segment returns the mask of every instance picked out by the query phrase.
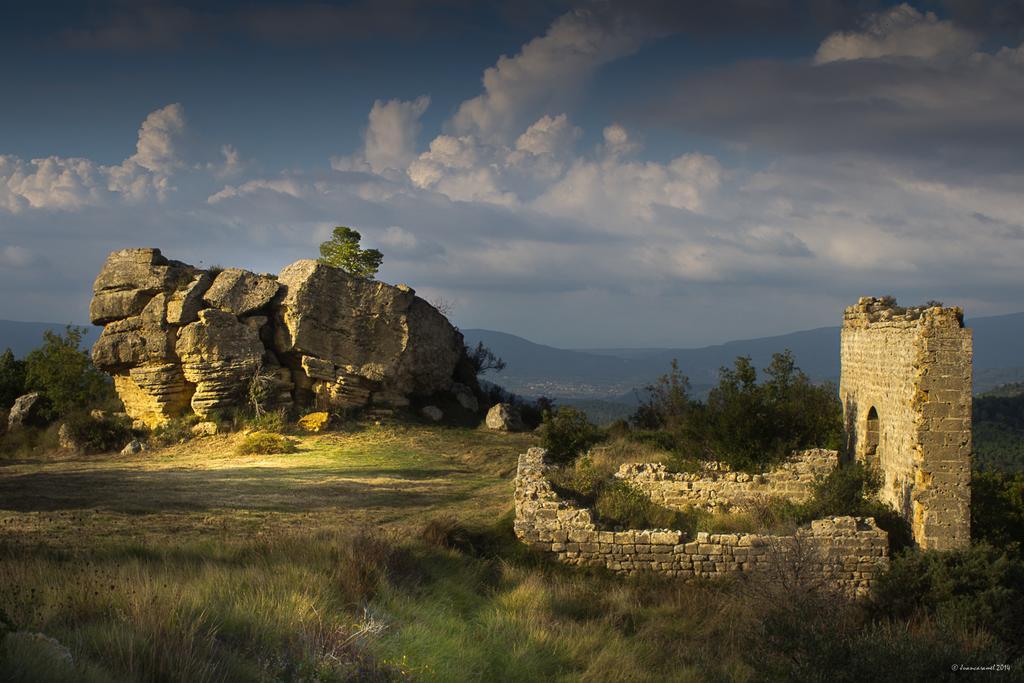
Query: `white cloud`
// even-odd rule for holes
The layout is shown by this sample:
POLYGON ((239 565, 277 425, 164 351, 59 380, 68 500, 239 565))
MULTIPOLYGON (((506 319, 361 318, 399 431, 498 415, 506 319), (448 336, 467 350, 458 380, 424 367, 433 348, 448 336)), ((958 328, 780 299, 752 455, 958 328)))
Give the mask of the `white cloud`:
POLYGON ((8 245, 0 249, 0 268, 24 268, 35 264, 38 260, 36 254, 30 250, 20 246, 8 245))
POLYGON ((368 117, 368 125, 364 133, 364 147, 361 154, 332 158, 332 166, 335 170, 369 172, 381 175, 390 175, 404 172, 416 155, 416 141, 420 128, 419 119, 430 104, 430 96, 424 95, 412 101, 393 99, 386 102, 375 100, 368 117))
POLYGON ((965 56, 971 53, 977 42, 977 37, 970 32, 957 26, 951 21, 940 21, 933 12, 923 13, 905 3, 870 16, 861 32, 838 32, 827 37, 820 46, 815 56, 815 62, 821 64, 837 61, 891 57, 931 58, 949 56, 965 56))
POLYGON ((554 22, 545 34, 526 43, 516 56, 501 56, 495 65, 486 70, 483 77, 484 93, 461 104, 451 123, 458 134, 474 134, 489 142, 505 142, 524 122, 522 117, 536 116, 538 108, 562 107, 567 96, 571 96, 597 67, 634 52, 653 35, 649 29, 614 21, 600 19, 596 14, 582 9, 565 14, 554 22))
POLYGON ((177 154, 176 143, 185 129, 184 115, 180 104, 172 104, 149 114, 140 128, 136 152, 119 165, 105 166, 83 158, 66 158, 53 156, 26 161, 9 155, 0 156, 0 206, 13 213, 29 208, 71 211, 101 204, 112 197, 119 197, 127 201, 140 201, 152 193, 162 201, 172 189, 169 178, 181 164, 177 154))
POLYGON ((214 204, 229 199, 238 198, 263 192, 269 192, 296 198, 301 198, 308 195, 309 191, 297 180, 288 178, 280 178, 276 179, 257 179, 248 181, 237 186, 228 185, 207 198, 207 203, 214 204))
POLYGON ((170 175, 182 164, 177 154, 177 143, 185 129, 184 109, 180 103, 173 103, 150 113, 143 122, 139 130, 136 151, 128 160, 157 175, 170 175))

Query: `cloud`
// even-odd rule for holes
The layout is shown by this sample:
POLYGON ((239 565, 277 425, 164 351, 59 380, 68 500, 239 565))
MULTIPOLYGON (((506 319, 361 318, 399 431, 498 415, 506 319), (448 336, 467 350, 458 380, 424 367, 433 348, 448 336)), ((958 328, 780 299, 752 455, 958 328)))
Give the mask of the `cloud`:
POLYGON ((137 7, 130 4, 121 4, 115 12, 93 19, 88 26, 64 29, 63 36, 65 42, 72 48, 129 51, 175 48, 181 46, 186 35, 201 28, 201 17, 188 8, 157 3, 140 3, 137 7))
POLYGON ((814 61, 819 64, 843 60, 874 59, 889 57, 909 57, 925 59, 940 57, 962 57, 970 54, 979 40, 976 35, 955 25, 952 21, 940 21, 933 12, 923 13, 908 4, 904 3, 886 11, 872 15, 866 20, 862 30, 855 32, 838 32, 827 37, 818 48, 814 61))
POLYGON ((23 247, 11 245, 0 248, 0 268, 8 268, 15 269, 26 268, 35 264, 38 260, 37 255, 32 251, 23 247))
POLYGON ((393 99, 388 101, 376 100, 369 113, 368 125, 363 134, 364 146, 362 153, 346 157, 334 157, 331 161, 333 169, 370 172, 380 175, 391 175, 404 172, 416 155, 416 142, 420 127, 419 119, 430 104, 430 96, 423 95, 412 101, 393 99))
POLYGON ((634 52, 646 41, 658 34, 652 27, 618 18, 603 17, 594 12, 580 9, 564 15, 555 21, 544 35, 527 42, 514 57, 503 56, 483 74, 484 93, 462 103, 450 123, 454 131, 460 135, 473 134, 488 142, 500 142, 521 128, 523 117, 560 110, 598 67, 634 52))
POLYGON ((105 166, 83 158, 66 158, 53 156, 26 161, 10 155, 0 156, 0 206, 12 213, 27 209, 51 209, 71 211, 101 204, 115 197, 128 201, 140 201, 152 194, 162 201, 173 188, 170 184, 170 177, 182 165, 177 155, 177 143, 186 126, 181 104, 172 104, 149 114, 140 127, 135 153, 118 165, 105 166))

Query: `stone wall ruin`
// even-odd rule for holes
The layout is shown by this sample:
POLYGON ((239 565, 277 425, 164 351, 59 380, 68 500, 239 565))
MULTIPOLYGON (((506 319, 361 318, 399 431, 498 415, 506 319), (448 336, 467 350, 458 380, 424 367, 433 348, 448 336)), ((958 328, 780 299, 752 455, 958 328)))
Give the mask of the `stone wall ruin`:
POLYGON ((515 483, 515 532, 518 538, 537 550, 551 554, 559 561, 576 566, 599 566, 621 574, 633 574, 646 571, 687 579, 762 572, 781 578, 798 574, 813 585, 853 597, 869 595, 877 578, 888 566, 888 535, 876 526, 872 518, 835 517, 816 520, 789 536, 757 534, 720 534, 698 533, 692 538, 677 530, 637 530, 609 531, 599 529, 589 509, 579 507, 556 494, 546 474, 545 450, 532 447, 527 453, 520 455, 515 483))
POLYGON ((846 310, 841 335, 841 371, 840 394, 848 438, 847 455, 877 467, 884 477, 879 497, 899 511, 910 524, 916 544, 923 548, 943 550, 967 546, 970 539, 970 510, 972 375, 972 331, 964 327, 962 309, 937 306, 902 308, 891 298, 864 297, 846 310))
POLYGON ((93 323, 105 327, 91 354, 97 367, 111 375, 129 416, 153 428, 190 411, 202 417, 244 406, 254 377, 271 404, 314 406, 322 411, 378 406, 407 406, 410 396, 447 391, 463 373, 463 337, 439 311, 404 285, 394 286, 348 275, 343 271, 309 259, 293 263, 276 276, 237 269, 205 270, 165 258, 158 249, 124 249, 110 254, 96 280, 89 314, 93 323))

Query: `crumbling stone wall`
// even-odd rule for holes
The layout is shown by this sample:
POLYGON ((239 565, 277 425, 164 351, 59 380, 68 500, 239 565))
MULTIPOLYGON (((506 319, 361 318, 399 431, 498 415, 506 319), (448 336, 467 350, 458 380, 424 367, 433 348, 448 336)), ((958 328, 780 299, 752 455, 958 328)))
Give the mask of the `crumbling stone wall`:
POLYGON ((687 538, 683 532, 670 530, 641 530, 607 531, 598 529, 590 511, 560 497, 553 489, 546 475, 545 450, 533 447, 519 457, 515 494, 515 532, 518 538, 541 551, 551 553, 561 562, 582 566, 602 566, 621 574, 651 571, 682 578, 713 577, 745 572, 771 572, 785 576, 795 567, 803 577, 825 588, 856 597, 868 595, 878 575, 888 567, 887 534, 876 526, 871 518, 837 517, 818 520, 789 536, 753 534, 718 534, 698 533, 695 538, 687 538))
POLYGON ((841 371, 840 392, 848 438, 848 455, 878 467, 885 479, 879 497, 902 513, 911 526, 916 544, 924 548, 947 549, 967 546, 970 538, 970 504, 972 373, 972 334, 964 326, 962 309, 937 307, 902 308, 891 298, 864 297, 846 310, 841 336, 841 371))
POLYGON ((839 463, 838 451, 822 449, 811 449, 795 453, 792 458, 775 469, 762 474, 752 474, 731 471, 727 463, 707 462, 700 473, 671 473, 661 463, 624 463, 615 476, 644 493, 657 503, 671 509, 683 510, 690 506, 712 511, 740 511, 759 498, 778 497, 802 503, 811 497, 816 478, 827 476, 839 463))

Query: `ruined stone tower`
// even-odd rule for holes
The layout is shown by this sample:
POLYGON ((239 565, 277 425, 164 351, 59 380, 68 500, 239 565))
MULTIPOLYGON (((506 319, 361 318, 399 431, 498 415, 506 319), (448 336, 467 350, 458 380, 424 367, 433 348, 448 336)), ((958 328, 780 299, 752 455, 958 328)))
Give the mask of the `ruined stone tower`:
POLYGON ((847 457, 854 457, 878 468, 884 477, 880 497, 901 512, 911 525, 915 542, 922 548, 943 550, 966 546, 970 539, 970 506, 972 374, 972 330, 964 328, 961 308, 925 307, 899 308, 893 298, 862 297, 857 305, 846 308, 841 336, 841 370, 840 391, 848 440, 847 457))

